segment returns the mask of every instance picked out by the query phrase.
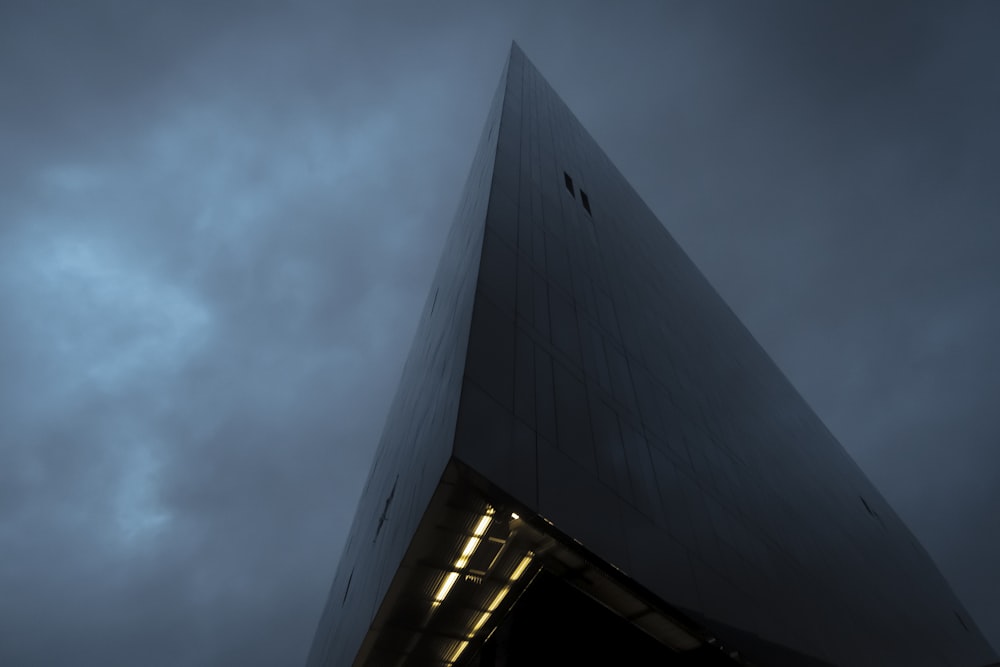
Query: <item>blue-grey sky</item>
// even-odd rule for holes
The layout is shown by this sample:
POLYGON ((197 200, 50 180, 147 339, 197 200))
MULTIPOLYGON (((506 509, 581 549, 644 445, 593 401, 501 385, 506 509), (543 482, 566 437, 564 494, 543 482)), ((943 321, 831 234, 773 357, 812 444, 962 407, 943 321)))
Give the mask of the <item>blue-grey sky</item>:
POLYGON ((292 666, 303 663, 510 41, 516 40, 922 541, 993 645, 1000 645, 1000 354, 1000 47, 997 3, 423 2, 54 2, 5 1, 0 7, 0 665, 292 666))

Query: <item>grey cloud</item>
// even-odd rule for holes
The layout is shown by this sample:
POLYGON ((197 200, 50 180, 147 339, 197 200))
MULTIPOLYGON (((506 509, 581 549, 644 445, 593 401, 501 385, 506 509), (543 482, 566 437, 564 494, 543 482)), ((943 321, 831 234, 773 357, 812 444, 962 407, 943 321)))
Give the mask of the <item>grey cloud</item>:
POLYGON ((922 540, 995 644, 1000 642, 993 567, 1000 554, 990 523, 1000 501, 995 492, 997 425, 989 397, 997 395, 997 201, 998 109, 992 6, 732 4, 592 3, 415 6, 409 3, 213 3, 148 5, 96 3, 5 3, 0 27, 0 143, 0 530, 0 662, 7 664, 293 665, 304 658, 507 48, 515 37, 922 540))

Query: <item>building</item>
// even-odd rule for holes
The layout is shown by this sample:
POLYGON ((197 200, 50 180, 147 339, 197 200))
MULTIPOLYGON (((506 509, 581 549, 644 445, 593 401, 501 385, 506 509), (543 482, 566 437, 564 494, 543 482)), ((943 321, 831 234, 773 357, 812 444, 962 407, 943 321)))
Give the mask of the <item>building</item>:
POLYGON ((502 76, 310 654, 309 667, 356 665, 540 665, 569 663, 656 665, 984 665, 997 657, 914 537, 515 44, 502 76))

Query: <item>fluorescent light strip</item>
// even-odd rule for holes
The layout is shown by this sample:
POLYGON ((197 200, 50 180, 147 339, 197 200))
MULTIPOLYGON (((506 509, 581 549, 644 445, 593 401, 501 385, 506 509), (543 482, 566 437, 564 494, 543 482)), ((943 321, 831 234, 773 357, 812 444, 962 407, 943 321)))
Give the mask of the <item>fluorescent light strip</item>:
POLYGON ((510 591, 510 585, 504 585, 491 601, 487 608, 487 612, 490 613, 494 612, 499 606, 510 591))
POLYGON ((456 572, 450 572, 445 578, 435 594, 434 599, 434 604, 440 604, 446 597, 457 580, 460 575, 456 572))
POLYGON ((467 641, 459 641, 453 648, 451 652, 447 658, 446 657, 446 662, 452 664, 457 661, 468 645, 470 643, 467 641))
POLYGON ((530 564, 533 556, 533 553, 529 551, 522 559, 511 575, 510 580, 513 581, 517 581, 522 576, 524 572, 530 564))
MULTIPOLYGON (((470 639, 475 636, 491 617, 493 612, 497 609, 510 591, 510 585, 505 585, 494 597, 490 602, 486 611, 478 615, 469 636, 470 639)), ((530 564, 534 555, 530 550, 521 560, 511 575, 510 580, 512 582, 517 581, 524 573, 530 564)))
MULTIPOLYGON (((468 564, 471 557, 480 543, 482 535, 487 531, 495 511, 492 507, 487 506, 486 514, 481 516, 473 532, 473 536, 468 538, 458 559, 454 562, 454 567, 458 570, 464 569, 468 564)), ((434 596, 433 606, 439 605, 447 596, 459 577, 459 572, 451 571, 444 579, 434 596)), ((458 653, 464 650, 464 645, 458 653)))
POLYGON ((473 532, 476 537, 481 537, 486 531, 491 521, 491 516, 488 514, 481 517, 473 532))
POLYGON ((467 566, 472 555, 480 544, 482 535, 486 532, 490 524, 493 512, 492 508, 487 507, 487 514, 481 516, 473 531, 473 536, 468 538, 463 547, 461 554, 454 564, 456 569, 463 569, 467 566))
POLYGON ((485 611, 478 615, 476 622, 474 623, 470 638, 474 637, 485 624, 500 605, 510 591, 510 586, 505 584, 491 600, 485 611))
POLYGON ((472 536, 466 542, 460 556, 455 562, 455 567, 458 569, 464 569, 468 564, 469 560, 481 541, 480 537, 472 536))
POLYGON ((475 637, 475 636, 490 618, 492 614, 489 612, 483 612, 479 614, 476 621, 473 625, 473 627, 469 636, 470 639, 475 637))

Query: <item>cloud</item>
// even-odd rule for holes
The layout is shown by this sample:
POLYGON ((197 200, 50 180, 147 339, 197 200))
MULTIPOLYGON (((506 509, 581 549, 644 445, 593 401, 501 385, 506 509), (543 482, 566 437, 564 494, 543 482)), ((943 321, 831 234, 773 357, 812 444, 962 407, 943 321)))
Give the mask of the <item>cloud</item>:
POLYGON ((989 529, 997 430, 987 398, 996 394, 997 255, 998 89, 989 75, 995 54, 987 8, 791 8, 787 5, 690 7, 638 2, 621 9, 603 3, 417 6, 397 3, 232 3, 139 5, 6 2, 0 14, 0 144, 0 507, 2 664, 284 665, 304 659, 510 39, 515 37, 929 548, 996 642, 996 604, 984 592, 999 548, 989 529))

